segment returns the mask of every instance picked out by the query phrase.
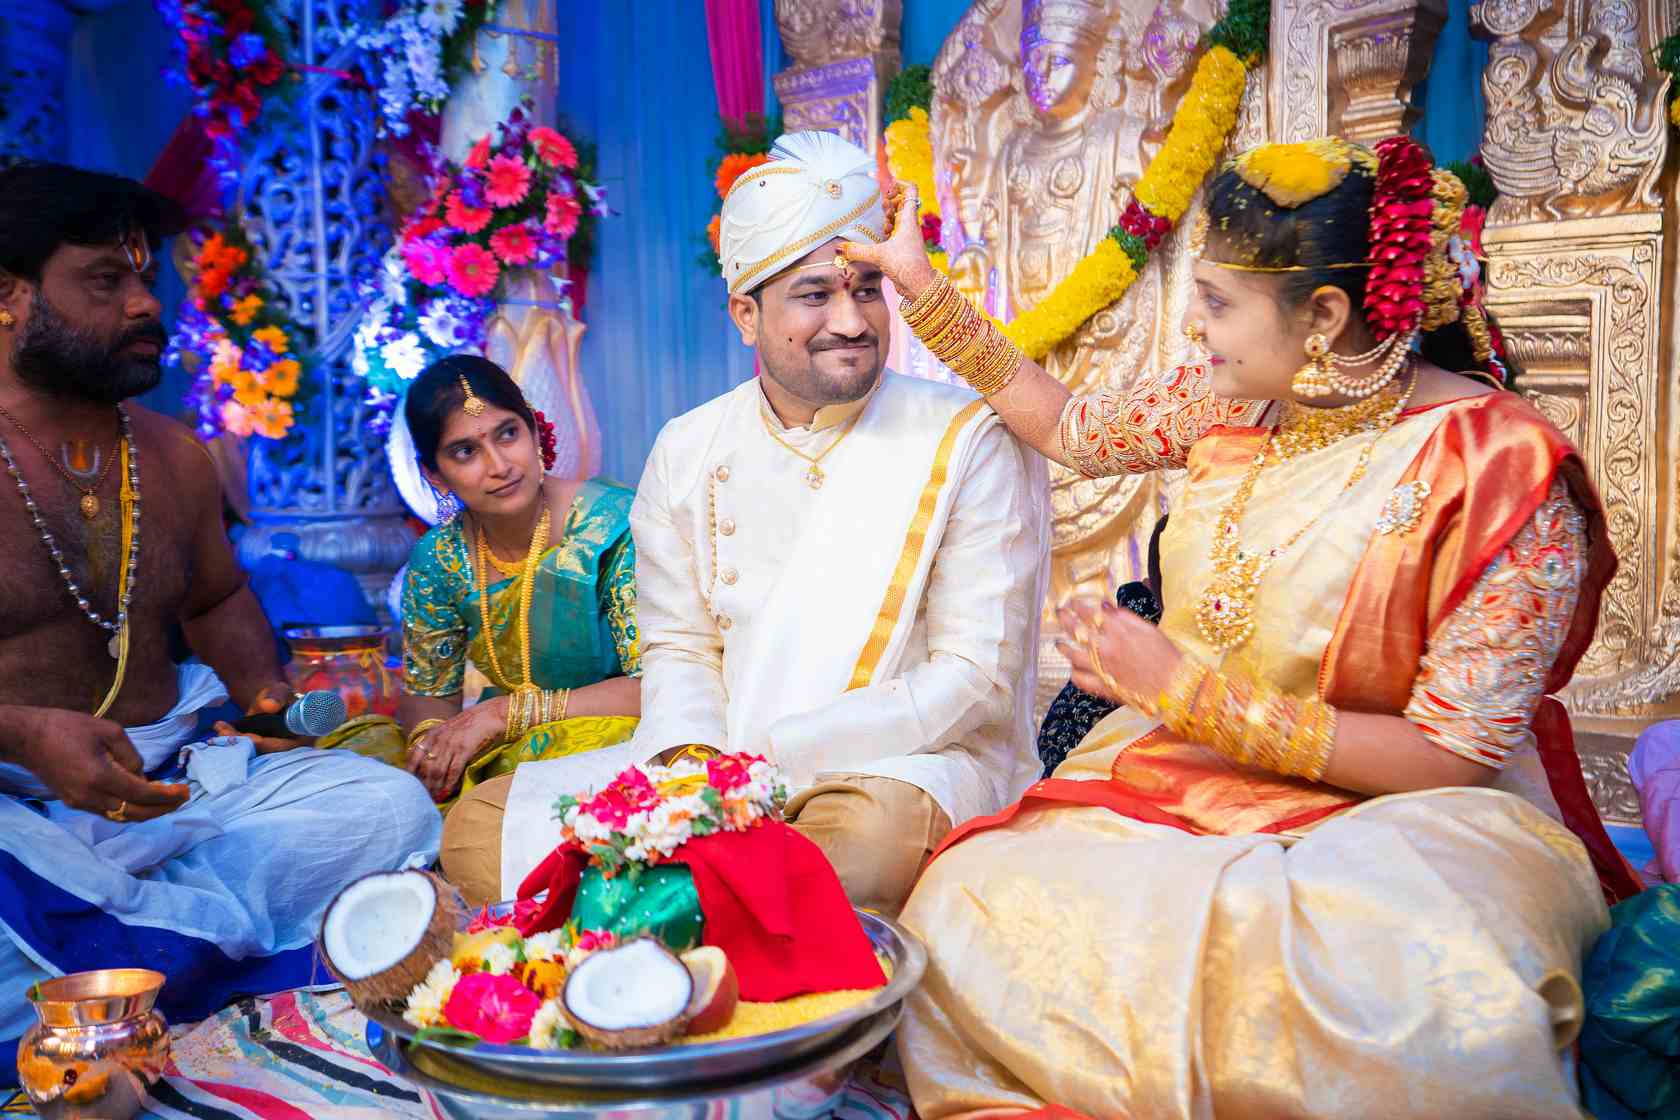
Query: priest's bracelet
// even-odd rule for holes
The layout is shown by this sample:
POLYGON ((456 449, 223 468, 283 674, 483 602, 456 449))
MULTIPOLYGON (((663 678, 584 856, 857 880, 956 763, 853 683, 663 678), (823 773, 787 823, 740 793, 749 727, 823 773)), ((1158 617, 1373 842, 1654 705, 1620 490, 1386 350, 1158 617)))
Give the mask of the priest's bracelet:
POLYGON ((900 310, 909 327, 937 358, 961 376, 982 395, 989 396, 1002 391, 1014 378, 1026 356, 1002 332, 992 320, 980 312, 944 276, 939 276, 913 301, 905 300, 900 310))
POLYGON ((1204 744, 1244 766, 1255 766, 1285 775, 1321 781, 1334 749, 1337 718, 1335 709, 1318 698, 1300 699, 1237 674, 1217 672, 1186 655, 1161 693, 1158 702, 1162 724, 1175 735, 1204 744))

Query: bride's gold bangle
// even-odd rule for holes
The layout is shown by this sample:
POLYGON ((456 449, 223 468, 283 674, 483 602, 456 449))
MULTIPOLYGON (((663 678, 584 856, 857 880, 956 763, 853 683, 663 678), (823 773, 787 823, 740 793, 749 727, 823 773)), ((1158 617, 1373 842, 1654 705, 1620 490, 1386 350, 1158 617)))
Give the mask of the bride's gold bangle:
POLYGON ((428 733, 437 727, 444 725, 449 721, 439 718, 429 718, 421 721, 410 731, 405 741, 407 748, 411 749, 428 733))

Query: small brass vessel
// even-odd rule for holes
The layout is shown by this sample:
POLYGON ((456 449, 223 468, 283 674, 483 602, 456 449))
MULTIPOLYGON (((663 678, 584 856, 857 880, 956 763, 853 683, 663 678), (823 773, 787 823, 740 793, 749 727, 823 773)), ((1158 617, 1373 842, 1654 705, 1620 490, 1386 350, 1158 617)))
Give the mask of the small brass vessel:
POLYGON ((20 1039, 17 1062, 22 1087, 41 1120, 129 1120, 145 1107, 147 1090, 162 1077, 171 1049, 166 1021, 153 1007, 166 977, 147 968, 88 970, 32 985, 28 997, 39 1020, 20 1039))

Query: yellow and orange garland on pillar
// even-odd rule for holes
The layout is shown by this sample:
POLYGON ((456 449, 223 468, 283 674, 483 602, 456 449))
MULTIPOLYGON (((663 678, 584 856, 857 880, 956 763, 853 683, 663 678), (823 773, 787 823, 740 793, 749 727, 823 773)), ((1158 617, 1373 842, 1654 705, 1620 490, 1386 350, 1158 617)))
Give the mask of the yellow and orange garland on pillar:
MULTIPOLYGON (((999 327, 1030 359, 1040 360, 1093 316, 1125 295, 1153 250, 1186 212, 1197 190, 1214 167, 1235 126, 1249 70, 1262 61, 1269 36, 1270 0, 1232 0, 1225 16, 1209 30, 1189 89, 1178 107, 1165 143, 1138 183, 1120 221, 1041 302, 999 327)), ((886 128, 887 168, 896 179, 916 186, 925 209, 937 220, 938 215, 928 114, 926 104, 914 108, 886 128)), ((944 272, 943 253, 933 256, 935 266, 944 272)), ((924 214, 924 240, 929 231, 924 214)))

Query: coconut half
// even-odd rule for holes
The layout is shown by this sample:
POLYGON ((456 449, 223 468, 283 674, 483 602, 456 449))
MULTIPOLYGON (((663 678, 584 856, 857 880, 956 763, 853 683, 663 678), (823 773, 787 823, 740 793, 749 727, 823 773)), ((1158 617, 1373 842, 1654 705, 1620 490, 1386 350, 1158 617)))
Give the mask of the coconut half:
POLYGON ((561 993, 561 1009, 567 1020, 586 1039, 606 1049, 620 1050, 657 1045, 678 1037, 686 1025, 694 990, 693 976, 683 962, 653 937, 643 935, 612 948, 594 951, 569 973, 561 993))
POLYGON ((414 870, 376 873, 358 879, 341 890, 324 912, 318 947, 329 970, 342 982, 356 1004, 363 1007, 395 1003, 405 999, 438 959, 448 959, 456 930, 466 921, 466 910, 454 888, 430 872, 414 870))

